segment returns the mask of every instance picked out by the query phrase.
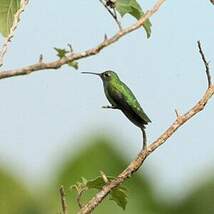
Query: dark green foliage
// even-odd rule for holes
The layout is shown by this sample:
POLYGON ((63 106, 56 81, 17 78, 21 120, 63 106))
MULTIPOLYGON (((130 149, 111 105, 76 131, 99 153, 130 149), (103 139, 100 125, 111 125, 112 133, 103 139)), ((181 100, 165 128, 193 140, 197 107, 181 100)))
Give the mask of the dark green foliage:
POLYGON ((118 206, 120 206, 124 211, 125 209, 128 201, 127 196, 127 190, 123 188, 117 188, 113 190, 110 194, 110 200, 111 200, 115 201, 118 206))
POLYGON ((22 183, 18 181, 7 173, 1 169, 0 172, 0 213, 11 214, 39 214, 43 213, 41 207, 22 183))
MULTIPOLYGON (((94 195, 104 182, 98 175, 101 169, 107 174, 115 176, 125 168, 129 160, 122 156, 120 151, 115 149, 116 142, 107 138, 99 137, 89 139, 85 139, 82 143, 84 147, 78 151, 73 151, 73 147, 66 149, 71 151, 71 153, 63 156, 68 158, 60 165, 60 171, 56 172, 56 183, 49 180, 49 184, 53 187, 50 189, 44 187, 35 194, 31 195, 25 186, 14 178, 1 170, 0 173, 0 213, 13 214, 46 214, 59 213, 60 207, 59 193, 58 193, 60 185, 64 185, 67 200, 69 207, 69 213, 75 213, 79 209, 76 200, 76 193, 70 190, 70 186, 78 181, 83 176, 89 178, 96 178, 91 180, 82 179, 82 183, 88 183, 88 187, 90 191, 85 192, 80 202, 84 204, 88 199, 94 195)), ((104 214, 115 213, 119 214, 130 213, 136 214, 140 213, 183 214, 214 214, 214 209, 213 199, 214 197, 214 181, 213 177, 202 185, 198 186, 192 193, 186 196, 183 200, 175 201, 170 201, 166 204, 162 199, 162 195, 156 195, 152 188, 153 184, 144 172, 143 175, 139 172, 123 184, 128 188, 128 202, 124 211, 109 200, 104 200, 102 204, 93 213, 104 214)), ((120 186, 120 192, 112 191, 110 198, 114 199, 118 205, 125 208, 125 201, 119 199, 126 196, 123 194, 124 188, 120 186)), ((124 142, 125 147, 130 142, 124 142)), ((109 175, 108 179, 111 180, 113 177, 109 175)))
POLYGON ((186 214, 192 213, 195 214, 213 214, 214 212, 214 205, 213 201, 214 197, 214 179, 211 179, 209 180, 194 191, 185 198, 182 202, 178 203, 174 210, 173 214, 181 214, 179 213, 186 214))

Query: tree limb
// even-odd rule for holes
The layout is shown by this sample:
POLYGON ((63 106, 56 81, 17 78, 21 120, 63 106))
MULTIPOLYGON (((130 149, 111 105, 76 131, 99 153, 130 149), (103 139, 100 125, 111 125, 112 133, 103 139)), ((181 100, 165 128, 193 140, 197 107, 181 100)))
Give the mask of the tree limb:
MULTIPOLYGON (((141 167, 146 158, 160 146, 165 143, 167 139, 171 137, 176 131, 179 128, 186 122, 192 118, 192 117, 198 113, 203 110, 208 101, 214 94, 214 86, 211 82, 210 74, 209 71, 209 67, 207 67, 206 71, 207 81, 209 86, 207 90, 205 92, 202 98, 188 111, 185 114, 181 115, 179 114, 176 119, 164 133, 155 141, 146 148, 148 149, 143 150, 138 154, 137 158, 133 160, 123 172, 119 174, 116 178, 105 185, 103 187, 82 209, 77 213, 80 214, 86 214, 91 213, 93 209, 95 209, 110 192, 113 189, 117 187, 121 184, 127 179, 135 172, 141 167)), ((204 54, 200 45, 200 42, 198 42, 200 53, 203 57, 203 61, 206 67, 207 66, 208 66, 205 59, 204 54)))
POLYGON ((57 69, 66 64, 73 61, 92 56, 97 54, 103 49, 118 41, 119 39, 127 34, 132 32, 142 27, 146 20, 148 19, 154 14, 158 11, 161 6, 166 0, 158 0, 157 2, 152 9, 146 12, 144 16, 135 23, 132 25, 120 31, 110 38, 109 39, 107 38, 102 42, 96 46, 96 47, 82 52, 72 53, 67 54, 64 58, 51 62, 46 63, 42 62, 38 62, 38 63, 20 68, 10 70, 2 71, 0 73, 0 79, 8 78, 16 76, 25 75, 29 74, 33 72, 50 69, 57 69))

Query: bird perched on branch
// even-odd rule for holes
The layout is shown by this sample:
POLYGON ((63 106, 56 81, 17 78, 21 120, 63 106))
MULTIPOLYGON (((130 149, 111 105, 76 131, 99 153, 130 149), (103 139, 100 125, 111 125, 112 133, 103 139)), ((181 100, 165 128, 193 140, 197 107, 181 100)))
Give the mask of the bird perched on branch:
POLYGON ((143 149, 147 148, 146 147, 146 138, 145 125, 147 125, 151 121, 142 108, 134 95, 127 85, 121 81, 117 74, 113 71, 108 70, 102 73, 85 72, 81 72, 85 74, 90 74, 97 75, 101 78, 103 82, 104 90, 106 96, 108 100, 111 104, 111 106, 103 106, 103 108, 118 109, 122 111, 130 121, 140 128, 142 130, 143 138, 143 149))

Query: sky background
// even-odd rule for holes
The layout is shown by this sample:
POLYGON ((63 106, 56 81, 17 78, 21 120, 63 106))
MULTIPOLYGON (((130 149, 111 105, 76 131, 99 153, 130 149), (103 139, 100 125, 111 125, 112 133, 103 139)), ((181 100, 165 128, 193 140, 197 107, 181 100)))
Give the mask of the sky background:
MULTIPOLYGON (((37 72, 31 75, 1 80, 0 85, 1 104, 0 109, 0 162, 3 167, 19 175, 30 186, 34 184, 40 185, 49 180, 68 150, 74 155, 81 147, 85 147, 83 139, 92 134, 100 133, 113 136, 116 140, 116 146, 129 160, 133 159, 142 146, 141 132, 133 125, 119 111, 104 110, 100 106, 108 104, 104 94, 101 80, 93 76, 80 75, 80 71, 90 71, 101 72, 107 69, 111 69, 117 72, 120 77, 133 91, 144 109, 152 121, 147 128, 148 140, 152 143, 175 119, 175 109, 184 114, 202 95, 207 86, 204 67, 197 49, 197 40, 201 40, 213 74, 214 50, 213 46, 214 30, 214 7, 209 1, 191 0, 183 2, 179 1, 166 1, 159 11, 151 18, 152 26, 152 38, 147 39, 143 28, 126 36, 113 45, 105 49, 98 55, 79 61, 80 69, 76 71, 65 65, 62 69, 37 72)), ((54 47, 65 48, 67 43, 71 43, 75 51, 79 51, 94 47, 103 40, 105 32, 109 37, 117 31, 117 26, 99 2, 82 0, 73 2, 66 0, 60 2, 36 0, 29 3, 7 53, 4 66, 1 70, 16 68, 37 62, 40 54, 44 55, 44 61, 52 61, 56 59, 54 47)), ((169 193, 170 197, 177 195, 181 197, 194 186, 206 179, 206 175, 213 172, 214 152, 213 133, 214 103, 212 99, 205 110, 186 124, 160 148, 147 159, 144 166, 158 192, 169 193)), ((155 1, 139 1, 144 9, 150 9, 155 1)), ((127 26, 136 20, 128 15, 122 21, 123 26, 127 26)))

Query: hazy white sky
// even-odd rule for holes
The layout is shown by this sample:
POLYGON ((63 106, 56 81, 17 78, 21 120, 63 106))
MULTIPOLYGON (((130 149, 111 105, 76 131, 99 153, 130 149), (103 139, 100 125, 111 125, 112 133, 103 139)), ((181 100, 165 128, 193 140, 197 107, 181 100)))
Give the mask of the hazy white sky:
MULTIPOLYGON (((55 166, 63 155, 65 150, 77 151, 79 146, 79 139, 98 131, 115 136, 123 153, 132 159, 141 146, 141 138, 140 131, 135 127, 119 112, 102 110, 101 106, 108 103, 104 95, 101 81, 95 77, 80 75, 80 70, 88 70, 99 72, 108 69, 115 70, 124 82, 133 90, 146 112, 153 122, 147 128, 150 142, 155 139, 175 120, 174 108, 185 113, 201 96, 207 85, 204 71, 204 67, 197 50, 196 41, 200 39, 213 69, 214 53, 213 43, 214 33, 214 7, 209 1, 191 0, 185 2, 181 1, 167 1, 157 14, 152 17, 152 37, 148 40, 143 29, 128 35, 112 46, 107 48, 97 56, 79 61, 81 69, 77 72, 66 66, 56 71, 43 71, 27 76, 4 80, 0 81, 0 94, 1 98, 0 113, 1 122, 0 129, 0 162, 5 167, 10 166, 29 183, 38 183, 43 179, 48 179, 55 166)), ((116 32, 117 27, 98 1, 88 1, 82 0, 73 2, 66 0, 60 2, 36 0, 30 2, 23 16, 15 37, 5 59, 4 69, 15 68, 25 65, 35 63, 42 52, 46 61, 56 59, 53 47, 65 48, 67 43, 71 43, 76 51, 84 50, 93 47, 103 39, 105 33, 111 35, 116 32)), ((145 166, 158 189, 167 192, 176 191, 183 193, 190 183, 194 185, 203 181, 203 175, 213 170, 214 153, 213 128, 214 101, 212 100, 204 111, 198 115, 183 127, 162 147, 146 161, 145 166)), ((144 8, 150 8, 155 1, 140 1, 144 8)), ((128 16, 123 19, 123 25, 131 24, 134 20, 128 16)))

